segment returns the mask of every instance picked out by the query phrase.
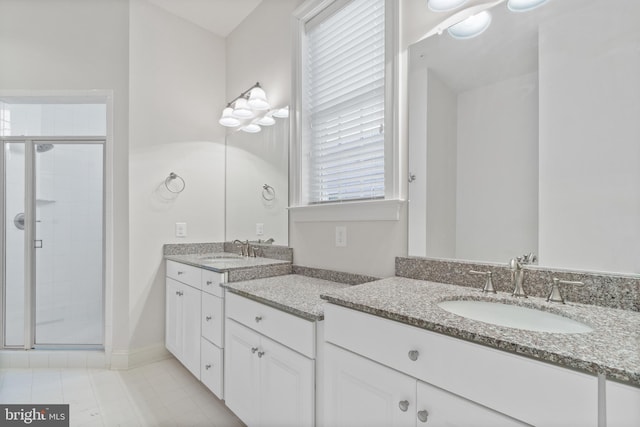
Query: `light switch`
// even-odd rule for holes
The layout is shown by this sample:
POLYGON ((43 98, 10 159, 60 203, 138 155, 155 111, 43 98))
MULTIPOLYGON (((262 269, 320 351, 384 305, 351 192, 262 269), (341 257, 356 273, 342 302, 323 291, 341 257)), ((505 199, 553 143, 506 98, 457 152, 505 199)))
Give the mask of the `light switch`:
POLYGON ((335 229, 335 246, 338 247, 346 247, 347 245, 347 227, 345 226, 336 226, 335 229))
POLYGON ((175 233, 176 237, 186 237, 187 235, 187 224, 183 222, 179 222, 175 223, 175 233))
POLYGON ((264 235, 264 224, 262 223, 256 223, 256 232, 255 232, 257 236, 261 236, 264 235))

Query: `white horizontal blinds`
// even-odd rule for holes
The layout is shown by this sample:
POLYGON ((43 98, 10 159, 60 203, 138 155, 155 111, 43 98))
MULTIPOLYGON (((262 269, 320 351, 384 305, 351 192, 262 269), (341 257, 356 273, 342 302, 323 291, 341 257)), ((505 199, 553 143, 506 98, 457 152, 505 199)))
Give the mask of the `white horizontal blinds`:
POLYGON ((309 184, 308 195, 310 204, 346 200, 384 198, 384 144, 385 24, 384 0, 353 0, 341 9, 307 31, 307 52, 305 75, 305 97, 307 101, 306 110, 309 115, 310 130, 308 174, 309 184))

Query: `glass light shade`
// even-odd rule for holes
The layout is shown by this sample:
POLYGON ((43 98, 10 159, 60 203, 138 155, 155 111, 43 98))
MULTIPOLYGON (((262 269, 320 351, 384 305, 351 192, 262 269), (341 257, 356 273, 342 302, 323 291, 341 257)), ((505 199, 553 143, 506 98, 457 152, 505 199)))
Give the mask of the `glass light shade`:
POLYGON ((273 117, 280 118, 288 118, 289 116, 289 107, 287 106, 277 110, 273 113, 273 117))
POLYGON ((253 122, 242 127, 241 130, 248 133, 257 133, 261 131, 261 127, 253 122))
POLYGON ((259 87, 256 87, 251 90, 250 96, 248 101, 248 105, 252 108, 256 110, 269 110, 270 106, 266 98, 266 95, 263 89, 259 87))
POLYGON ((487 11, 483 11, 475 15, 473 15, 458 23, 448 28, 448 33, 453 37, 459 39, 467 39, 475 37, 484 32, 489 26, 491 22, 491 14, 487 11))
POLYGON ((226 107, 223 111, 222 115, 219 121, 220 124, 227 127, 234 127, 239 126, 240 122, 237 118, 233 117, 233 109, 230 107, 226 107))
POLYGON ((547 2, 547 0, 508 0, 507 6, 510 11, 517 12, 524 12, 529 11, 538 7, 547 2))
POLYGON ((432 11, 437 12, 443 12, 452 10, 458 8, 464 4, 469 0, 428 0, 428 6, 432 11))
POLYGON ((233 110, 233 116, 240 119, 246 119, 254 117, 254 114, 248 106, 246 98, 240 98, 235 101, 235 107, 233 110))
POLYGON ((256 121, 257 124, 263 126, 270 126, 275 124, 275 121, 271 115, 267 114, 256 121))

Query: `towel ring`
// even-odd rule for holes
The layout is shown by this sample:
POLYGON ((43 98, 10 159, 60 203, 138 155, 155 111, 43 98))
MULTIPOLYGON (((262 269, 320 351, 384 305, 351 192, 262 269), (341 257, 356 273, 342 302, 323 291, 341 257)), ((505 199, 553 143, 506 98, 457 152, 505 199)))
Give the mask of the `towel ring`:
POLYGON ((273 201, 275 198, 275 191, 273 187, 267 184, 263 184, 262 198, 267 201, 273 201))
POLYGON ((164 183, 167 190, 171 192, 176 194, 180 193, 185 189, 186 185, 184 179, 178 175, 173 172, 172 171, 166 179, 164 183))

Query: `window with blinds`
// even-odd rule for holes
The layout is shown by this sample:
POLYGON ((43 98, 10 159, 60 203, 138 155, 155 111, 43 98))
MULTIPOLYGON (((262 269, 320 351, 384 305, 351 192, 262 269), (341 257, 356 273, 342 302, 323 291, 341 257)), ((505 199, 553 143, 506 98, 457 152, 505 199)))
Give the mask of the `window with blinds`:
POLYGON ((303 114, 307 115, 304 121, 308 127, 306 131, 305 145, 307 157, 303 172, 306 184, 306 198, 309 204, 355 200, 385 198, 385 147, 384 134, 385 80, 385 0, 351 0, 336 11, 308 22, 306 26, 306 48, 303 54, 303 114))

